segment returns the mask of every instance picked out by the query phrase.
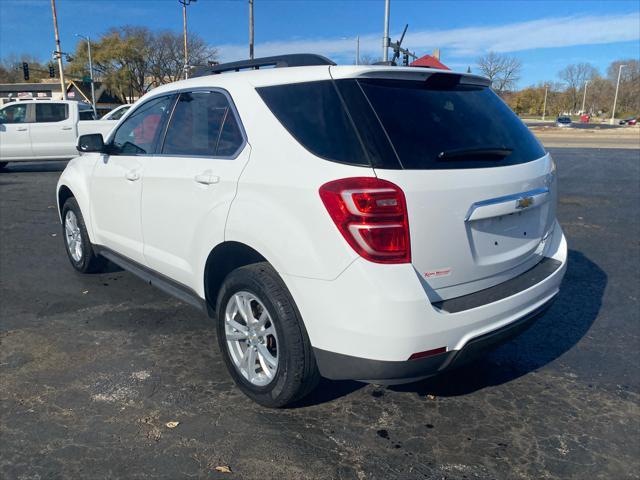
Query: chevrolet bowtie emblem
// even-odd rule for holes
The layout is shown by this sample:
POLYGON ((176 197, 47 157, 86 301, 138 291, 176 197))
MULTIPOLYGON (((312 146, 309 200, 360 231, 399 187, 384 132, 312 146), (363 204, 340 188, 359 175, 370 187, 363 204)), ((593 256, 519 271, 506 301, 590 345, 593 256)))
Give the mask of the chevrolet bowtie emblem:
POLYGON ((524 209, 529 207, 533 205, 534 201, 534 199, 531 195, 526 197, 522 197, 517 200, 516 204, 516 208, 519 209, 524 209))

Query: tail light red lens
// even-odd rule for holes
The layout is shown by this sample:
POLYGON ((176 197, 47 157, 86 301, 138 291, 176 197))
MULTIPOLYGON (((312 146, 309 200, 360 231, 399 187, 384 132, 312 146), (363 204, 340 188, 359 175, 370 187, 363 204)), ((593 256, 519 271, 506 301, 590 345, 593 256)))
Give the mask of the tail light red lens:
POLYGON ((365 259, 379 263, 411 263, 408 217, 404 193, 398 186, 388 181, 372 177, 354 177, 329 182, 320 187, 319 194, 328 212, 341 233, 353 249, 365 259))

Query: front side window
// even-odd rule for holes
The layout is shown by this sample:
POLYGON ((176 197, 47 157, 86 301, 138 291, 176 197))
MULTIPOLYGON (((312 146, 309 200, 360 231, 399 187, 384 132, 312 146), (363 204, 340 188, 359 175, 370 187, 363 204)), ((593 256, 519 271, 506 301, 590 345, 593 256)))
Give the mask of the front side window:
POLYGON ((149 100, 135 110, 120 126, 117 130, 111 143, 111 155, 138 155, 151 154, 158 139, 163 124, 175 97, 173 96, 164 96, 149 100))
POLYGON ((5 124, 18 123, 26 123, 27 108, 27 104, 15 104, 7 107, 0 111, 0 122, 5 124))
POLYGON ((35 105, 36 109, 36 123, 50 123, 63 121, 68 118, 68 105, 60 103, 40 103, 35 105))
POLYGON ((243 138, 228 100, 224 94, 217 92, 190 92, 181 94, 176 105, 167 129, 162 150, 163 154, 172 155, 195 156, 231 156, 236 153, 243 142, 243 138))

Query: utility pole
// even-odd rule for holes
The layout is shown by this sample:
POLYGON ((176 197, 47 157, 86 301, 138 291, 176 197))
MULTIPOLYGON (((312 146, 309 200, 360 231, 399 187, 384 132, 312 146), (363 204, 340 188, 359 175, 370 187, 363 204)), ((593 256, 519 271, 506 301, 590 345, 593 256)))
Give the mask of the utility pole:
POLYGON ((384 25, 383 48, 383 61, 386 62, 388 61, 388 49, 390 41, 389 34, 389 29, 390 7, 390 0, 385 0, 385 8, 384 25))
POLYGON ((360 49, 360 45, 359 34, 356 38, 356 54, 355 65, 359 65, 360 49))
POLYGON ((586 98, 587 86, 589 82, 589 80, 586 80, 584 85, 584 89, 583 100, 582 105, 581 114, 584 114, 586 98))
POLYGON ((617 100, 619 89, 622 68, 626 66, 621 64, 619 67, 619 73, 617 81, 614 100, 612 112, 612 116, 610 122, 611 125, 613 125, 615 120, 615 113, 617 100))
POLYGON ((254 0, 249 0, 249 58, 254 60, 254 0))
POLYGON ((57 16, 56 9, 55 0, 51 0, 52 12, 53 19, 56 49, 54 53, 55 57, 57 58, 60 75, 61 91, 63 100, 67 100, 64 73, 63 68, 62 53, 60 43, 57 20, 57 16))
POLYGON ((182 4, 183 16, 183 26, 184 60, 184 78, 187 79, 189 72, 189 59, 188 55, 187 34, 187 18, 186 7, 197 0, 177 0, 182 4))
POLYGON ((91 95, 92 105, 94 113, 95 118, 97 119, 94 82, 92 63, 91 46, 90 37, 78 34, 76 36, 83 39, 87 41, 88 55, 89 67, 91 90, 91 95))
POLYGON ((545 120, 546 110, 547 99, 548 87, 549 86, 545 85, 545 93, 544 97, 543 108, 542 121, 544 121, 545 120))

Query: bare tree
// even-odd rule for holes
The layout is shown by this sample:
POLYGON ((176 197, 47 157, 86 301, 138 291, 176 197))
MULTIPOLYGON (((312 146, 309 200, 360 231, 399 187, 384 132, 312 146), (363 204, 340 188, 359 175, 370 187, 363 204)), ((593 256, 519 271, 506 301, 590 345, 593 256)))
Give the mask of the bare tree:
POLYGON ((497 93, 502 94, 507 91, 514 89, 520 77, 522 66, 521 62, 518 58, 493 52, 488 53, 477 60, 478 67, 481 73, 491 80, 492 87, 497 93))
POLYGON ((368 55, 364 54, 366 55, 361 55, 359 59, 359 65, 371 65, 382 61, 381 57, 376 57, 368 55))
POLYGON ((581 99, 580 92, 583 92, 584 86, 586 81, 590 81, 597 76, 598 72, 594 66, 588 63, 570 64, 559 72, 558 76, 567 85, 567 94, 569 95, 570 101, 569 110, 574 112, 577 111, 581 99))

